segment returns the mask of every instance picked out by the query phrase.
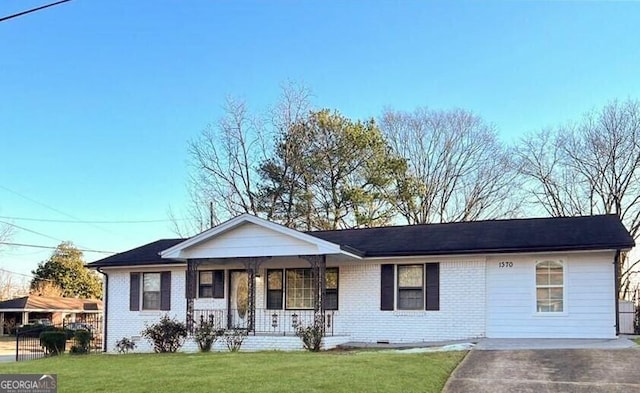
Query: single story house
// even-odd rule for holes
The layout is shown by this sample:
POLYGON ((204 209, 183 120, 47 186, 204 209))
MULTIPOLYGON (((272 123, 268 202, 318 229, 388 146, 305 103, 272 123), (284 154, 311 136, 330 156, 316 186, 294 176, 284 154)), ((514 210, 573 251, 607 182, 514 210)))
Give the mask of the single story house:
MULTIPOLYGON (((620 253, 634 247, 634 240, 615 215, 519 219, 323 231, 301 232, 245 213, 188 239, 164 239, 87 264, 105 275, 106 351, 112 351, 117 340, 127 336, 138 340, 142 329, 165 314, 185 321, 190 328, 203 320, 213 321, 221 328, 242 328, 249 333, 242 349, 300 349, 301 345, 294 328, 321 321, 325 330, 324 345, 327 349, 346 342, 396 343, 493 337, 500 338, 615 338, 617 334, 617 269, 620 253)), ((150 350, 144 341, 140 339, 139 350, 150 350)), ((186 349, 195 349, 192 340, 187 340, 186 349)))
POLYGON ((101 317, 103 310, 103 305, 101 300, 89 299, 82 299, 59 297, 50 297, 31 295, 0 301, 0 335, 13 333, 17 327, 27 324, 33 320, 48 320, 55 325, 60 325, 64 322, 80 322, 89 319, 95 319, 101 317))

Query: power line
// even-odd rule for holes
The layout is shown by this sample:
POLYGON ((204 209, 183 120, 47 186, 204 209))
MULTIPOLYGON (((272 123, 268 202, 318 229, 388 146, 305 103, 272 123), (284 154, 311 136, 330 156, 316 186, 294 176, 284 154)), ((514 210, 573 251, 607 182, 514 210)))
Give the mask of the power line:
POLYGON ((15 275, 23 276, 25 277, 32 278, 35 276, 26 274, 13 271, 7 270, 3 268, 0 268, 0 272, 3 272, 15 275))
MULTIPOLYGON (((95 220, 58 220, 54 219, 34 218, 21 217, 7 216, 0 216, 0 218, 21 221, 47 222, 56 223, 83 224, 135 224, 150 223, 169 222, 174 220, 170 219, 162 219, 140 220, 107 220, 103 221, 95 220)), ((177 221, 185 221, 188 219, 174 219, 177 221)))
POLYGON ((62 242, 66 241, 64 240, 50 236, 40 232, 23 227, 9 222, 3 221, 0 220, 0 223, 14 227, 34 234, 53 240, 61 242, 62 242))
POLYGON ((14 14, 10 15, 0 18, 0 22, 1 22, 14 18, 34 12, 57 5, 71 1, 72 0, 63 0, 59 1, 42 6, 34 8, 14 14))
MULTIPOLYGON (((41 202, 27 196, 19 192, 2 185, 0 185, 0 189, 3 189, 7 191, 33 203, 39 205, 57 213, 77 221, 84 221, 79 218, 41 202)), ((107 233, 115 234, 114 232, 98 226, 94 224, 86 223, 89 225, 97 229, 107 233)))
MULTIPOLYGON (((22 243, 4 242, 0 242, 0 244, 5 245, 21 247, 25 247, 45 249, 57 249, 57 247, 52 246, 48 246, 28 244, 22 243)), ((117 252, 109 251, 105 251, 89 249, 81 248, 77 248, 79 251, 95 253, 111 254, 115 254, 117 252)))

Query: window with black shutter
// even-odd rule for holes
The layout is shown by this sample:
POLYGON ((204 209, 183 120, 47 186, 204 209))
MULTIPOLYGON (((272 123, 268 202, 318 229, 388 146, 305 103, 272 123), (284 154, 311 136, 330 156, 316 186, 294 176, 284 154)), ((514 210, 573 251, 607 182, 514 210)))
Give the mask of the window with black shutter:
POLYGON ((423 309, 424 301, 424 265, 397 265, 398 283, 398 295, 397 306, 399 310, 419 310, 423 309))
POLYGON ((171 271, 166 271, 161 273, 160 288, 161 288, 160 299, 160 310, 167 311, 171 309, 171 271))
POLYGON ((205 271, 203 270, 198 272, 198 298, 224 298, 224 270, 209 270, 205 271))

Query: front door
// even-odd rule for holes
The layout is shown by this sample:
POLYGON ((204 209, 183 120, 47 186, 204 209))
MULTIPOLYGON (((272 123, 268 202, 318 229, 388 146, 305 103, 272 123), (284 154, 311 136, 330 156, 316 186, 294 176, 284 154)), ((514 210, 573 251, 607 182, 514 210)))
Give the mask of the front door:
POLYGON ((247 323, 249 315, 249 300, 248 273, 245 271, 231 271, 230 274, 229 297, 229 328, 247 328, 247 323))

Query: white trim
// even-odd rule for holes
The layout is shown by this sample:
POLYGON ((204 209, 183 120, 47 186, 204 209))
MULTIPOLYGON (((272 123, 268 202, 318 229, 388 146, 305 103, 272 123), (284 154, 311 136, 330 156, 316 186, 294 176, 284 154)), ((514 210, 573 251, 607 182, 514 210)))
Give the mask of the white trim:
POLYGON ((245 213, 188 239, 172 247, 162 251, 158 254, 163 258, 170 259, 185 260, 182 252, 186 249, 213 238, 233 229, 245 223, 250 223, 273 231, 317 246, 320 254, 344 254, 354 258, 361 259, 360 257, 348 252, 342 250, 339 244, 332 243, 281 225, 263 219, 249 214, 245 213))
POLYGON ((91 313, 92 314, 103 313, 103 310, 91 310, 69 309, 31 309, 14 308, 10 309, 0 309, 0 313, 7 312, 61 312, 78 313, 87 314, 91 313))

